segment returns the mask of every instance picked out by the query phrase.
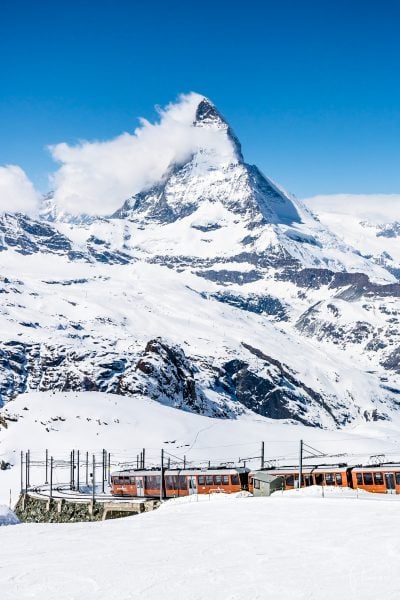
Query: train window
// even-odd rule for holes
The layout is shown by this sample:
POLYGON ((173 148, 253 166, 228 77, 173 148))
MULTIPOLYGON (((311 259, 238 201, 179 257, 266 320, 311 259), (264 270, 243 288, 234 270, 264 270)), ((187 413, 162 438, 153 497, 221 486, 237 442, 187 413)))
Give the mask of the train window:
POLYGON ((130 483, 129 482, 130 478, 126 476, 122 478, 120 479, 122 479, 122 483, 126 485, 130 483))
POLYGON ((221 475, 214 475, 214 485, 221 485, 221 475))
POLYGON ((335 481, 334 478, 334 474, 332 473, 326 473, 325 477, 326 481, 326 485, 334 485, 335 481))
POLYGON ((400 485, 400 472, 396 472, 395 475, 396 484, 399 485, 400 485))
POLYGON ((356 473, 356 479, 357 485, 363 485, 362 473, 356 473))
POLYGON ((130 485, 134 485, 136 484, 136 480, 135 477, 130 477, 130 485))
POLYGON ((256 479, 254 479, 254 488, 256 489, 260 489, 260 481, 256 479))
POLYGON ((198 484, 200 485, 204 485, 205 483, 205 477, 204 475, 200 475, 199 477, 198 475, 198 484))
POLYGON ((286 486, 294 486, 294 476, 292 473, 291 475, 287 475, 285 478, 286 486))
POLYGON ((187 488, 186 476, 184 475, 179 475, 178 478, 179 489, 182 490, 186 490, 187 488))
MULTIPOLYGON (((225 485, 229 485, 229 476, 227 475, 223 475, 222 478, 222 484, 225 485)), ((399 474, 400 476, 400 473, 399 474)))
POLYGON ((149 490, 158 490, 160 487, 160 477, 159 475, 156 475, 152 476, 145 476, 145 488, 149 490))
POLYGON ((316 485, 323 485, 324 483, 324 475, 323 473, 319 473, 315 475, 315 479, 316 485))
POLYGON ((364 481, 364 485, 372 485, 373 483, 373 478, 372 473, 369 472, 365 472, 363 475, 364 481))
POLYGON ((374 481, 375 485, 383 485, 383 476, 381 472, 375 472, 374 475, 374 481))
POLYGON ((173 490, 175 489, 174 480, 174 476, 167 475, 165 479, 166 483, 166 489, 169 490, 173 490))
POLYGON ((239 485, 239 475, 236 473, 231 475, 231 484, 234 485, 239 485))
POLYGON ((206 485, 213 485, 213 476, 211 475, 206 475, 206 485))
POLYGON ((338 485, 342 485, 342 475, 341 473, 337 473, 335 474, 336 484, 338 485))

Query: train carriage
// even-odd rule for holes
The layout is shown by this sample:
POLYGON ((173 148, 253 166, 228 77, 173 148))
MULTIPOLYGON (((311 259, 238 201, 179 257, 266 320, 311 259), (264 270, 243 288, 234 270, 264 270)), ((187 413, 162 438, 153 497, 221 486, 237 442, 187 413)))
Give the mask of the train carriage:
POLYGON ((400 494, 400 464, 388 464, 384 465, 367 467, 354 467, 352 470, 352 487, 364 490, 371 493, 385 493, 400 494))
MULTIPOLYGON (((322 465, 318 466, 305 466, 302 470, 302 480, 301 487, 308 487, 314 485, 326 486, 347 487, 351 486, 351 469, 345 465, 322 465)), ((299 474, 299 468, 297 467, 286 467, 270 469, 264 469, 271 474, 282 477, 282 489, 287 490, 298 488, 299 474)), ((249 491, 253 494, 253 473, 249 473, 249 491)))
MULTIPOLYGON (((168 469, 164 471, 163 486, 163 495, 167 498, 186 496, 192 494, 208 494, 214 492, 235 493, 247 488, 248 476, 249 469, 241 468, 226 468, 198 469, 168 469)), ((155 497, 160 496, 161 486, 161 475, 159 469, 132 469, 113 473, 111 477, 111 493, 116 496, 155 497)))

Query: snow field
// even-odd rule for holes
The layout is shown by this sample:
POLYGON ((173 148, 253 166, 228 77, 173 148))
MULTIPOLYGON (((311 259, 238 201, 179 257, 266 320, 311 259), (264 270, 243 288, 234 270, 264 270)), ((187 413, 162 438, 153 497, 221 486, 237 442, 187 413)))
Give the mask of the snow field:
MULTIPOLYGON (((181 467, 185 456, 188 465, 205 465, 210 460, 215 464, 229 462, 238 463, 239 458, 254 457, 247 464, 251 467, 259 467, 261 441, 265 441, 265 459, 277 461, 278 465, 297 464, 300 439, 321 451, 333 455, 330 462, 366 463, 371 455, 384 454, 386 460, 400 460, 399 423, 365 424, 334 431, 308 427, 291 422, 268 419, 250 412, 233 419, 219 419, 202 416, 169 407, 144 398, 131 398, 112 394, 88 392, 32 392, 19 396, 3 408, 2 414, 18 418, 18 422, 8 421, 7 429, 2 428, 0 438, 0 459, 13 464, 12 468, 0 472, 0 503, 8 504, 11 490, 12 503, 16 503, 20 489, 20 452, 31 449, 31 485, 42 485, 45 480, 45 448, 57 460, 68 461, 71 449, 80 450, 82 462, 88 450, 90 458, 94 452, 99 465, 103 447, 111 453, 112 466, 114 470, 136 464, 136 456, 146 447, 146 465, 159 465, 161 447, 173 463, 179 459, 181 467)), ((67 461, 64 468, 57 468, 54 473, 54 484, 68 483, 69 479, 69 467, 67 461)), ((83 484, 84 470, 82 466, 81 479, 83 484)), ((319 462, 328 460, 323 458, 319 462)))
POLYGON ((355 600, 398 599, 400 592, 398 562, 400 558, 400 541, 396 533, 400 525, 399 507, 397 503, 359 502, 349 499, 298 497, 296 501, 289 497, 277 495, 271 498, 241 498, 219 496, 207 502, 167 503, 157 511, 123 519, 91 524, 27 525, 0 529, 0 586, 3 600, 36 598, 43 597, 60 600, 108 600, 145 598, 149 600, 205 600, 211 597, 232 600, 261 600, 276 598, 283 600, 336 600, 340 598, 355 600))

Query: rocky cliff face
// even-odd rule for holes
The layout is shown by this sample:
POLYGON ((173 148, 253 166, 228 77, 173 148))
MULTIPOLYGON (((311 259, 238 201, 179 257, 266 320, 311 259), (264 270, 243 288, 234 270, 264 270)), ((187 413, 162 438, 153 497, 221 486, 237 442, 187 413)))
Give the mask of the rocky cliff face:
POLYGON ((245 164, 239 142, 228 123, 207 99, 202 99, 193 116, 193 127, 216 133, 214 146, 199 147, 184 164, 174 164, 162 181, 127 200, 111 218, 59 218, 48 197, 42 218, 35 220, 22 215, 3 215, 0 220, 0 258, 2 266, 0 321, 3 333, 0 351, 0 394, 3 402, 26 390, 94 390, 152 399, 201 414, 231 419, 247 409, 274 419, 290 419, 317 426, 334 427, 358 419, 388 418, 398 410, 400 331, 398 318, 400 286, 394 272, 337 238, 302 203, 279 188, 252 165, 245 164))

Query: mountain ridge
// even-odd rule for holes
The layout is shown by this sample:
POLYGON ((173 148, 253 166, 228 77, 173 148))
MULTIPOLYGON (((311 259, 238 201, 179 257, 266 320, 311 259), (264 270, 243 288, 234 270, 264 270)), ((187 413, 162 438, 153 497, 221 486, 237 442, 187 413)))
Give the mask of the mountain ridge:
POLYGON ((192 125, 204 128, 204 143, 182 164, 172 165, 162 181, 127 200, 111 217, 75 217, 57 212, 50 197, 45 199, 42 216, 36 220, 22 215, 3 215, 0 220, 0 257, 3 273, 0 325, 2 329, 0 396, 4 403, 17 394, 33 390, 103 391, 141 398, 148 397, 183 410, 231 419, 245 411, 320 427, 340 427, 350 422, 389 419, 398 412, 400 337, 399 282, 394 274, 332 232, 301 202, 267 179, 256 167, 245 163, 238 140, 227 122, 209 100, 201 98, 192 125))

